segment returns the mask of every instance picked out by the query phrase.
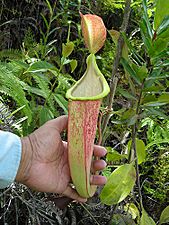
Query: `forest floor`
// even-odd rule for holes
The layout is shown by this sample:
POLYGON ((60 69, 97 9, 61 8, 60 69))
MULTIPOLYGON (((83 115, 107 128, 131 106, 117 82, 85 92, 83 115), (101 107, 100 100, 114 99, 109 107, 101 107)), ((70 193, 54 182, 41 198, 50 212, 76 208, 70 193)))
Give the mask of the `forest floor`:
MULTIPOLYGON (((99 197, 99 189, 93 197, 88 199, 86 203, 80 204, 82 203, 73 202, 69 199, 65 197, 42 193, 37 192, 33 192, 27 188, 23 185, 17 184, 13 184, 11 187, 5 190, 1 191, 0 196, 1 207, 0 208, 0 224, 7 225, 46 225, 50 224, 55 225, 134 225, 136 224, 127 214, 124 210, 123 204, 114 206, 107 206, 101 203, 99 197), (111 219, 113 215, 115 215, 113 222, 111 219)), ((148 199, 144 199, 145 203, 145 208, 151 217, 157 221, 160 215, 160 213, 165 206, 158 203, 150 198, 146 198, 148 199)))

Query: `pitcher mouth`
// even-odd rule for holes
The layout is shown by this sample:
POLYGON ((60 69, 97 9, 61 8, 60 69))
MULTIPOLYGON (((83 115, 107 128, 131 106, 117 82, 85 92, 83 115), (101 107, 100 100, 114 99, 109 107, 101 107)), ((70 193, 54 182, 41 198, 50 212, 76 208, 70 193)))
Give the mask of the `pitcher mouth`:
POLYGON ((106 80, 96 64, 96 60, 95 55, 91 53, 87 58, 86 63, 87 61, 87 69, 86 71, 80 80, 76 82, 76 84, 67 91, 66 96, 68 99, 75 100, 94 100, 101 99, 107 95, 109 93, 110 89, 108 85, 106 80))

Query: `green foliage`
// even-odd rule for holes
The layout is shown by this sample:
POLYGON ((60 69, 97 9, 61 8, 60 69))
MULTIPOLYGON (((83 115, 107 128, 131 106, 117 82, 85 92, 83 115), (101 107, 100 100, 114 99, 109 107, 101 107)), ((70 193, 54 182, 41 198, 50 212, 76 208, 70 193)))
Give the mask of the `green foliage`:
POLYGON ((109 39, 106 39, 104 47, 104 51, 99 55, 101 56, 96 56, 99 67, 100 68, 102 68, 102 72, 103 74, 106 78, 110 78, 111 77, 112 69, 111 64, 112 66, 112 60, 114 57, 115 52, 115 48, 113 48, 113 46, 109 39))
POLYGON ((135 184, 136 176, 135 168, 134 168, 133 164, 126 164, 121 166, 120 166, 116 169, 113 172, 110 176, 107 183, 106 184, 101 193, 100 197, 102 202, 105 204, 109 205, 116 204, 122 201, 128 196, 134 185, 135 184))
POLYGON ((152 177, 154 181, 153 183, 153 187, 154 185, 156 186, 152 195, 154 197, 162 201, 163 201, 167 200, 169 192, 168 180, 169 176, 169 151, 165 150, 164 153, 159 156, 157 160, 157 164, 154 167, 154 173, 152 177))
MULTIPOLYGON (((107 0, 103 1, 98 2, 103 5, 105 10, 107 11, 109 10, 113 12, 118 9, 123 10, 125 5, 125 0, 107 0)), ((133 0, 131 4, 131 8, 135 10, 139 8, 137 7, 141 7, 142 3, 142 0, 133 0)), ((149 0, 148 3, 150 6, 153 2, 154 4, 154 0, 149 0)))
POLYGON ((9 59, 11 60, 13 59, 17 60, 15 59, 20 59, 22 58, 22 54, 21 50, 15 49, 3 49, 5 50, 1 50, 0 53, 0 59, 1 61, 5 61, 9 59))
POLYGON ((143 166, 143 173, 148 176, 149 172, 153 169, 153 174, 152 172, 150 176, 149 174, 150 179, 148 179, 146 183, 145 181, 143 188, 144 186, 145 191, 153 197, 163 202, 166 200, 169 192, 169 188, 167 184, 169 175, 168 162, 169 157, 168 154, 168 146, 167 146, 169 139, 169 135, 168 128, 169 124, 168 121, 164 120, 160 121, 151 119, 150 118, 146 118, 145 120, 144 118, 142 125, 143 127, 147 126, 147 143, 148 143, 146 147, 147 155, 146 161, 147 161, 143 166))
POLYGON ((0 67, 0 91, 4 95, 1 97, 9 96, 16 102, 18 107, 23 107, 20 111, 22 116, 27 116, 27 123, 28 131, 25 126, 24 134, 41 125, 48 120, 53 118, 59 114, 56 108, 61 108, 67 114, 67 101, 62 95, 64 96, 67 89, 70 88, 70 82, 75 82, 70 76, 61 74, 61 72, 54 66, 44 61, 37 60, 29 58, 30 64, 22 61, 12 61, 9 63, 2 63, 0 67), (31 120, 33 116, 34 120, 31 120), (26 100, 30 99, 31 101, 26 100))
MULTIPOLYGON (((104 135, 108 151, 106 158, 108 165, 104 172, 108 178, 108 182, 103 189, 100 197, 103 203, 110 205, 115 204, 117 209, 111 219, 111 224, 133 224, 151 225, 156 223, 152 219, 159 220, 158 216, 152 213, 150 207, 146 205, 149 198, 161 204, 168 204, 169 187, 168 183, 169 173, 169 151, 168 147, 169 137, 168 106, 169 100, 168 61, 169 51, 169 26, 168 1, 155 0, 136 0, 131 3, 132 12, 127 34, 122 34, 125 42, 122 51, 121 65, 118 70, 119 81, 114 101, 113 110, 109 112, 111 117, 109 126, 104 135), (135 178, 140 178, 141 189, 139 193, 139 185, 135 178), (143 205, 149 208, 147 212, 143 209, 143 205), (144 197, 142 202, 140 195, 144 197)), ((1 95, 0 102, 0 128, 6 126, 21 135, 26 135, 47 121, 59 115, 68 113, 68 103, 64 96, 68 88, 83 74, 86 50, 83 45, 79 23, 79 11, 101 14, 109 29, 116 27, 121 23, 121 15, 125 4, 125 0, 117 1, 73 1, 65 0, 55 1, 45 0, 41 2, 24 0, 19 3, 21 8, 14 10, 11 0, 3 1, 1 15, 2 21, 0 39, 1 44, 0 59, 0 91, 1 95), (17 118, 13 124, 13 115, 17 118)), ((119 33, 118 29, 113 28, 109 34, 104 47, 97 57, 98 64, 107 79, 111 79, 113 59, 115 55, 119 33)), ((168 221, 168 207, 165 208, 160 217, 160 225, 168 221)), ((41 213, 39 206, 34 209, 41 213)), ((43 204, 43 216, 46 216, 43 204)), ((32 202, 25 202, 32 207, 32 202)), ((107 102, 105 100, 102 105, 106 106, 107 102)), ((103 108, 103 114, 107 111, 103 108)))
POLYGON ((131 216, 133 220, 137 220, 139 223, 140 217, 140 213, 138 209, 134 203, 127 203, 124 207, 125 212, 126 212, 131 215, 131 216))
POLYGON ((142 211, 141 221, 140 219, 140 225, 155 225, 155 224, 154 220, 150 217, 144 209, 142 211))
POLYGON ((123 159, 127 159, 127 154, 121 154, 117 151, 111 148, 112 147, 107 147, 108 152, 107 157, 106 157, 108 161, 113 162, 118 162, 123 159))
POLYGON ((135 220, 132 220, 129 216, 121 214, 114 214, 111 221, 110 225, 120 225, 118 224, 123 225, 135 225, 137 224, 133 221, 135 220))
POLYGON ((154 19, 154 29, 157 30, 160 26, 160 25, 163 21, 165 17, 169 15, 168 9, 169 7, 169 3, 168 1, 158 0, 156 2, 156 7, 154 19))
POLYGON ((169 222, 169 206, 167 206, 162 212, 160 218, 160 224, 167 223, 169 222))
POLYGON ((21 81, 14 75, 13 71, 9 70, 8 65, 8 64, 1 63, 0 66, 0 92, 4 94, 5 95, 9 96, 14 99, 17 103, 19 107, 25 106, 24 107, 22 110, 24 114, 28 119, 28 124, 31 122, 32 118, 32 113, 27 100, 25 94, 23 90, 23 86, 21 81))
POLYGON ((109 0, 105 0, 107 1, 104 1, 104 5, 106 9, 109 9, 113 11, 116 9, 123 9, 124 7, 125 1, 123 0, 118 1, 114 0, 113 1, 109 0))
MULTIPOLYGON (((128 163, 135 162, 137 173, 137 184, 138 190, 134 187, 133 191, 139 194, 139 208, 143 208, 144 203, 141 196, 143 190, 154 198, 158 199, 162 202, 168 201, 168 180, 169 176, 168 169, 168 124, 168 105, 169 101, 167 64, 168 56, 168 45, 169 41, 168 37, 169 27, 168 21, 169 11, 159 6, 157 2, 154 18, 149 15, 148 7, 150 6, 148 1, 143 0, 142 5, 143 11, 141 21, 139 22, 140 26, 141 44, 138 46, 134 40, 134 36, 127 38, 125 34, 122 34, 124 38, 127 54, 122 54, 121 64, 124 68, 118 72, 121 73, 121 79, 118 84, 114 106, 114 110, 111 114, 111 121, 115 130, 117 123, 121 128, 118 134, 117 131, 108 134, 118 139, 119 144, 112 147, 113 151, 108 152, 107 159, 111 165, 116 166, 116 159, 120 164, 122 163, 121 167, 125 166, 126 160, 123 159, 124 153, 128 153, 128 163), (120 133, 125 129, 130 135, 129 142, 120 133), (156 31, 153 30, 153 24, 156 24, 156 31), (118 146, 118 152, 113 150, 118 146), (142 175, 140 179, 139 174, 142 175), (126 100, 128 104, 125 104, 126 100), (161 12, 163 11, 165 15, 161 12)), ((112 172, 109 179, 113 177, 104 187, 100 196, 102 201, 107 205, 120 203, 116 198, 118 195, 115 191, 114 183, 118 182, 119 185, 125 183, 125 177, 123 177, 123 173, 127 174, 127 170, 119 175, 120 179, 113 175, 117 169, 112 172)), ((143 209, 140 221, 138 224, 147 225, 155 224, 154 220, 148 216, 147 212, 143 209)), ((109 31, 116 46, 119 34, 118 31, 111 30, 109 31)), ((126 190, 128 185, 128 192, 125 196, 129 195, 133 187, 126 183, 126 190)), ((126 193, 122 186, 118 188, 119 193, 126 193)), ((119 217, 119 222, 123 223, 119 217)), ((127 179, 130 180, 130 175, 127 179)))
MULTIPOLYGON (((146 158, 146 150, 145 145, 143 141, 139 139, 136 139, 135 142, 137 156, 138 164, 140 164, 144 162, 146 158)), ((128 155, 130 155, 132 141, 131 139, 128 143, 128 155)))

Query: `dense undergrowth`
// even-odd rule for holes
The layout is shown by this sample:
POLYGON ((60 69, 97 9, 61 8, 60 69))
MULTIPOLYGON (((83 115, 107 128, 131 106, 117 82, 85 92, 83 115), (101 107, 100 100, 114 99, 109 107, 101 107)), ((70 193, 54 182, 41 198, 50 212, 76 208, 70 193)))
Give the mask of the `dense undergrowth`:
MULTIPOLYGON (((97 59, 99 67, 114 91, 113 107, 109 108, 110 97, 104 100, 101 110, 102 124, 102 144, 108 148, 106 159, 108 165, 103 174, 110 178, 110 183, 102 191, 98 190, 95 196, 83 205, 72 203, 63 209, 58 209, 56 197, 51 194, 33 192, 22 185, 15 184, 0 193, 0 224, 122 224, 139 224, 143 225, 160 224, 167 224, 169 211, 169 151, 169 79, 169 50, 168 46, 169 40, 169 20, 168 5, 160 0, 154 1, 138 0, 131 3, 131 10, 129 23, 126 33, 121 32, 124 42, 121 59, 116 75, 112 77, 113 62, 117 55, 119 31, 123 20, 125 1, 74 1, 66 0, 52 1, 44 0, 40 1, 36 0, 12 1, 7 0, 2 2, 0 10, 0 115, 0 129, 12 131, 21 136, 27 135, 47 121, 68 112, 65 94, 72 84, 82 76, 85 69, 86 51, 81 34, 79 12, 96 14, 102 17, 106 26, 109 31, 104 48, 100 50, 97 59), (133 169, 136 175, 134 181, 130 174, 133 169), (118 198, 117 192, 123 195, 123 199, 118 198), (122 180, 114 184, 118 176, 122 180), (124 185, 128 185, 130 190, 125 190, 124 185), (147 216, 146 211, 154 220, 147 216), (108 124, 104 123, 108 117, 108 124), (120 169, 114 174, 116 168, 120 169), (117 85, 111 83, 116 81, 117 85), (127 168, 130 168, 128 175, 127 168), (166 207, 167 211, 163 211, 166 207)), ((65 200, 60 203, 64 205, 65 200)))

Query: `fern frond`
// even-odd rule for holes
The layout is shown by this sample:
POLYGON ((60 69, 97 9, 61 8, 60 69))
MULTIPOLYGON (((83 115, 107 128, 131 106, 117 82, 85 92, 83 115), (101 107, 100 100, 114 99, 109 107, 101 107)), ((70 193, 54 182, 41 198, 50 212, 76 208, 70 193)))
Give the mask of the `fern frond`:
POLYGON ((54 98, 53 98, 51 90, 49 89, 49 85, 50 81, 49 80, 45 75, 41 74, 34 74, 33 76, 35 81, 37 84, 40 90, 43 94, 43 96, 46 100, 49 107, 51 111, 55 114, 56 108, 55 110, 54 102, 54 98))
POLYGON ((34 74, 33 77, 39 88, 39 90, 40 88, 42 92, 43 90, 43 95, 46 99, 49 95, 50 93, 49 85, 49 81, 48 78, 43 75, 44 74, 34 74))
POLYGON ((27 115, 28 120, 28 124, 31 122, 32 118, 32 113, 28 104, 28 102, 25 96, 25 94, 22 88, 22 83, 11 71, 10 72, 6 66, 2 66, 1 64, 0 69, 0 92, 10 96, 16 101, 19 107, 24 106, 25 104, 25 106, 22 110, 22 111, 26 117, 27 115))
POLYGON ((11 59, 16 59, 14 60, 18 59, 21 59, 22 58, 22 54, 21 50, 15 49, 3 49, 5 50, 1 50, 0 53, 0 60, 11 59))
POLYGON ((71 84, 75 82, 75 80, 68 74, 66 74, 62 75, 64 74, 59 74, 58 78, 58 82, 57 91, 58 89, 64 91, 62 90, 66 91, 73 85, 71 84))

